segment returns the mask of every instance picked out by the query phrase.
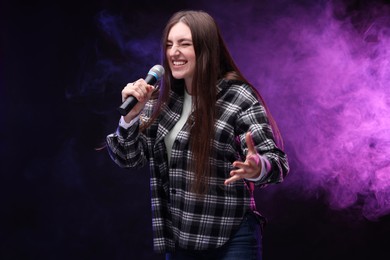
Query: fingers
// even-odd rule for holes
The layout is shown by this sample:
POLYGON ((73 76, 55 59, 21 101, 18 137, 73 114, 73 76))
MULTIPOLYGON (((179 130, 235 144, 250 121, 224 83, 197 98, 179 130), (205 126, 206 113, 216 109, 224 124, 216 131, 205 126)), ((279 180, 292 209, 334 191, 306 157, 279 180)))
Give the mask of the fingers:
POLYGON ((153 87, 153 86, 147 84, 143 79, 140 79, 132 83, 128 83, 123 89, 121 95, 122 93, 122 101, 126 100, 126 98, 130 96, 134 96, 137 100, 141 102, 147 100, 150 94, 154 88, 153 87))
POLYGON ((225 181, 225 185, 229 184, 238 180, 246 178, 253 178, 256 174, 257 172, 261 172, 258 170, 258 166, 252 159, 249 160, 245 162, 241 162, 237 161, 233 163, 233 166, 237 167, 237 169, 231 171, 230 174, 231 177, 226 180, 225 181))
POLYGON ((240 161, 236 161, 232 164, 236 169, 231 171, 230 174, 231 177, 225 180, 225 185, 229 184, 241 179, 248 178, 252 178, 258 176, 261 171, 261 164, 259 155, 256 150, 255 147, 251 132, 247 132, 245 138, 248 149, 247 158, 246 156, 245 162, 240 161))
POLYGON ((230 173, 230 175, 231 177, 226 180, 225 181, 225 185, 232 183, 241 179, 245 178, 246 170, 243 168, 239 168, 234 170, 233 169, 230 173))
POLYGON ((236 175, 232 176, 232 177, 225 180, 224 184, 227 185, 234 182, 239 180, 242 179, 241 176, 237 175, 236 175))
POLYGON ((251 154, 256 153, 255 147, 251 132, 247 132, 245 138, 248 149, 248 154, 251 154))
MULTIPOLYGON (((238 169, 231 171, 231 174, 243 174, 252 175, 258 171, 258 170, 260 159, 258 156, 259 155, 249 155, 246 160, 245 162, 237 161, 235 161, 232 166, 238 169)), ((250 176, 246 176, 244 177, 248 177, 250 176)))

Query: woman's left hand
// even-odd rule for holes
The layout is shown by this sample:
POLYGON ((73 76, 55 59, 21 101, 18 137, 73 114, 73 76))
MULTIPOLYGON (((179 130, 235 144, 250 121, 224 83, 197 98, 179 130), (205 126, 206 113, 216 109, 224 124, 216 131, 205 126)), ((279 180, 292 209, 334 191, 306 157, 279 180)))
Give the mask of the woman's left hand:
POLYGON ((260 156, 255 149, 255 148, 252 136, 250 132, 247 132, 245 137, 248 150, 247 156, 245 162, 237 161, 233 162, 233 167, 238 168, 231 171, 230 174, 230 178, 225 180, 224 184, 227 185, 241 179, 246 178, 256 178, 259 176, 262 169, 261 168, 260 156))

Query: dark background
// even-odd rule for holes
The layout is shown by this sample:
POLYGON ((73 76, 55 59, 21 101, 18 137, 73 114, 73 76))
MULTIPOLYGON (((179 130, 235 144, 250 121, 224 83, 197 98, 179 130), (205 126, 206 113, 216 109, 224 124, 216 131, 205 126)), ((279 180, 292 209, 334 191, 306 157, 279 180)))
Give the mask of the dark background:
MULTIPOLYGON (((144 76, 148 69, 159 61, 159 41, 162 28, 170 15, 180 9, 203 9, 216 16, 225 32, 234 27, 234 19, 241 19, 231 10, 231 20, 224 20, 217 15, 224 12, 224 2, 209 4, 205 1, 125 1, 72 2, 68 1, 1 1, 0 10, 1 37, 0 92, 1 129, 0 146, 1 158, 0 203, 0 259, 165 259, 153 252, 152 245, 148 169, 121 170, 110 159, 105 149, 99 149, 106 135, 115 130, 119 117, 116 108, 120 103, 120 91, 127 82, 144 76), (128 40, 126 46, 118 44, 120 38, 128 40)), ((284 183, 255 191, 258 208, 269 220, 264 235, 264 259, 387 259, 390 255, 389 245, 390 217, 385 214, 373 221, 361 216, 358 205, 341 210, 332 209, 326 202, 323 191, 319 188, 315 196, 305 197, 299 192, 284 187, 299 182, 301 170, 292 141, 287 140, 287 151, 290 157, 291 175, 284 183)), ((342 1, 345 13, 364 9, 367 5, 362 1, 342 1)), ((249 9, 257 5, 255 0, 237 4, 249 9)), ((278 1, 278 8, 283 8, 293 1, 278 1)), ((265 6, 272 7, 272 1, 257 1, 265 6)), ((306 1, 295 1, 299 5, 311 5, 306 1)), ((282 133, 290 130, 282 128, 282 133)))

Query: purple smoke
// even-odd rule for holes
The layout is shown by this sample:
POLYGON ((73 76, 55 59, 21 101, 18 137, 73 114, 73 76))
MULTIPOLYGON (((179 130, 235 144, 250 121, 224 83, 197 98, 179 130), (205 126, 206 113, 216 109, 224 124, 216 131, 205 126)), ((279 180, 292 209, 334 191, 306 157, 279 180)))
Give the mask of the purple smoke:
MULTIPOLYGON (((330 208, 338 210, 358 208, 361 215, 370 220, 375 220, 390 213, 390 97, 389 93, 390 71, 390 11, 388 6, 379 5, 374 1, 365 6, 359 5, 336 4, 329 1, 299 1, 294 4, 289 1, 280 0, 269 3, 254 1, 250 2, 225 1, 221 9, 219 3, 202 2, 196 3, 216 18, 235 59, 247 78, 260 90, 277 121, 284 137, 292 168, 290 175, 279 188, 311 198, 324 194, 330 208)), ((138 37, 121 35, 132 27, 118 31, 116 18, 104 13, 100 18, 101 28, 115 44, 122 54, 132 57, 137 55, 158 61, 159 43, 160 32, 155 31, 156 36, 138 37)))
POLYGON ((326 4, 298 5, 284 6, 283 11, 275 11, 275 4, 271 7, 264 6, 241 8, 247 15, 236 13, 238 24, 225 23, 229 8, 239 10, 236 2, 226 6, 226 14, 218 14, 220 23, 235 57, 243 71, 262 93, 274 114, 283 134, 292 164, 291 174, 283 185, 285 189, 300 191, 303 196, 315 196, 323 191, 330 207, 336 209, 360 208, 362 215, 368 219, 373 220, 390 213, 390 64, 390 13, 388 8, 381 6, 367 6, 359 12, 347 13, 343 11, 344 5, 336 6, 328 2, 326 4))

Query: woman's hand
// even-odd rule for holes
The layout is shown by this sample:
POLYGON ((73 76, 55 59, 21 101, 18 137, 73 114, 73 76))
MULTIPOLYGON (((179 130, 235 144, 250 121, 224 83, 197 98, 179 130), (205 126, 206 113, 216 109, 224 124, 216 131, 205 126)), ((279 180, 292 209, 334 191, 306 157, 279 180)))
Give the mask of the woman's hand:
POLYGON ((250 132, 247 132, 245 137, 248 150, 247 156, 245 162, 237 161, 233 162, 233 167, 238 168, 230 172, 230 178, 225 180, 225 185, 227 185, 241 179, 246 178, 255 178, 259 177, 262 169, 260 156, 255 149, 253 139, 250 132))
POLYGON ((138 101, 137 103, 129 112, 124 118, 125 122, 129 122, 139 114, 145 105, 146 103, 150 98, 154 90, 153 86, 146 83, 147 82, 143 79, 138 79, 138 80, 132 83, 128 83, 123 89, 121 93, 122 95, 122 102, 123 102, 130 96, 134 96, 138 101))

